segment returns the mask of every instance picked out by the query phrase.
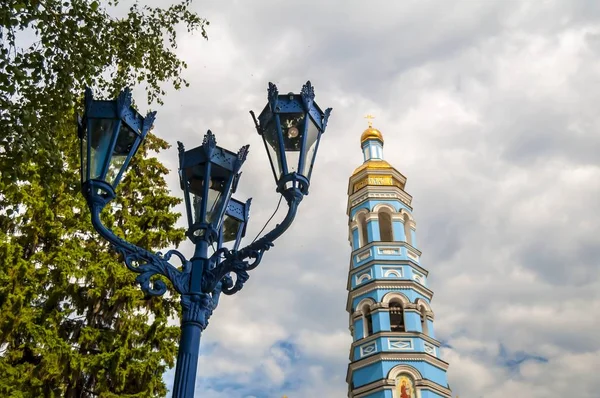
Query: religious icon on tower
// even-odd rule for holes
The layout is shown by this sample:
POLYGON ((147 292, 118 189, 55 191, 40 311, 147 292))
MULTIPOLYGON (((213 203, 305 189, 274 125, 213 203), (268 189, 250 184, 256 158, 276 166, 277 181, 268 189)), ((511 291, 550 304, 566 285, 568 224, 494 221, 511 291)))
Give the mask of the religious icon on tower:
POLYGON ((396 381, 396 398, 416 398, 415 392, 414 385, 412 381, 409 377, 405 376, 399 376, 396 381))

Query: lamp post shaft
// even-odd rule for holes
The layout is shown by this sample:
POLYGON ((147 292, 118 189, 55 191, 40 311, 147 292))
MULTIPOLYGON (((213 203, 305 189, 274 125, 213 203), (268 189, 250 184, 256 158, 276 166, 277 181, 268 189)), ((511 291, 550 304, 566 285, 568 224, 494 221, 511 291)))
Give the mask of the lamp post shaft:
POLYGON ((178 354, 173 391, 173 398, 194 398, 195 382, 198 364, 200 343, 202 331, 206 328, 210 316, 213 310, 213 301, 210 295, 201 292, 201 282, 205 267, 208 261, 208 243, 202 239, 196 243, 194 256, 191 260, 192 266, 189 290, 191 294, 181 294, 181 300, 182 310, 180 344, 178 354))
POLYGON ((182 312, 181 333, 173 391, 173 398, 190 398, 194 397, 195 382, 198 364, 200 341, 202 332, 207 326, 208 319, 212 313, 213 307, 212 300, 209 295, 205 294, 199 295, 182 295, 182 312))
POLYGON ((197 370, 199 354, 199 350, 202 328, 198 324, 191 322, 182 322, 180 343, 177 360, 175 377, 173 389, 173 398, 192 398, 194 395, 195 381, 197 370))

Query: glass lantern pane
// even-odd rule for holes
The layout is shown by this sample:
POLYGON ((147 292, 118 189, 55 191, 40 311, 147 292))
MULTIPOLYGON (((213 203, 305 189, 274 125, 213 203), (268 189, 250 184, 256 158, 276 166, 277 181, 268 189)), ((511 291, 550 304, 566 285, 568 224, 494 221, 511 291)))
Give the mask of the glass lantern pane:
POLYGON ((185 169, 185 178, 189 178, 188 182, 189 192, 200 197, 201 198, 203 194, 204 178, 203 176, 194 176, 193 169, 190 167, 185 169))
POLYGON ((211 178, 211 185, 208 190, 207 211, 206 222, 211 223, 214 217, 219 215, 215 213, 219 211, 219 204, 221 203, 221 199, 224 188, 224 183, 221 181, 217 181, 211 178))
MULTIPOLYGON (((194 223, 199 223, 201 222, 200 217, 202 202, 202 196, 200 195, 193 194, 192 197, 192 205, 194 217, 193 220, 194 223)), ((194 235, 199 236, 203 236, 204 232, 204 230, 196 230, 195 232, 194 230, 194 235)))
POLYGON ((280 119, 283 137, 285 153, 287 165, 287 172, 290 173, 298 171, 301 150, 304 130, 304 120, 305 116, 303 112, 298 114, 281 114, 280 119))
POLYGON ((319 134, 319 130, 310 118, 308 117, 308 124, 306 147, 307 148, 303 168, 303 170, 301 170, 301 174, 306 177, 310 179, 310 173, 314 162, 319 134))
POLYGON ((116 121, 113 119, 89 119, 90 153, 90 179, 97 179, 101 177, 110 146, 110 144, 114 127, 116 121))
POLYGON ((135 143, 137 136, 134 131, 123 123, 122 122, 110 162, 105 181, 112 185, 116 182, 115 180, 118 175, 135 143))
POLYGON ((189 187, 190 191, 193 195, 194 223, 200 223, 205 222, 210 223, 213 221, 213 217, 221 215, 214 213, 222 208, 223 198, 222 194, 225 188, 225 181, 222 179, 211 179, 210 186, 208 192, 208 197, 206 203, 206 220, 200 220, 203 193, 204 179, 194 178, 189 183, 189 187))
POLYGON ((223 223, 223 243, 227 242, 234 241, 237 237, 238 232, 242 222, 230 216, 225 216, 223 223))
POLYGON ((194 217, 193 215, 193 222, 195 223, 199 223, 201 205, 202 203, 201 198, 202 197, 194 194, 192 196, 192 205, 194 217))
POLYGON ((283 172, 281 163, 280 158, 281 154, 279 154, 279 133, 278 135, 275 119, 273 118, 267 125, 263 133, 263 139, 266 145, 268 155, 275 174, 275 178, 278 180, 283 172))
POLYGON ((231 197, 232 192, 231 189, 224 193, 226 181, 222 182, 218 182, 219 186, 219 195, 208 217, 208 222, 212 223, 215 228, 218 230, 224 217, 227 204, 231 197))

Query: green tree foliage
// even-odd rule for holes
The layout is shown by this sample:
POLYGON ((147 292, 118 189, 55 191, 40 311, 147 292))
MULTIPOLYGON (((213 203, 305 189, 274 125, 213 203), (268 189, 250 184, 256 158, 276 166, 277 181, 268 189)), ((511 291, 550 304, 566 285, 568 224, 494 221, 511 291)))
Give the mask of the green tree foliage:
MULTIPOLYGON (((149 103, 158 102, 164 93, 162 84, 171 82, 176 89, 187 84, 180 74, 185 65, 176 55, 176 27, 199 32, 206 38, 205 21, 189 10, 190 0, 163 9, 134 5, 127 9, 113 1, 4 0, 0 9, 0 397, 141 397, 164 396, 167 392, 161 376, 176 358, 179 329, 168 324, 168 319, 176 315, 179 307, 175 296, 146 299, 134 281, 135 277, 92 229, 88 208, 79 190, 79 153, 74 119, 81 106, 83 88, 88 85, 110 98, 125 86, 145 84, 149 103)), ((173 227, 179 215, 171 210, 180 200, 170 196, 164 177, 168 171, 153 155, 169 145, 150 133, 118 190, 118 199, 103 214, 104 221, 132 243, 154 250, 181 243, 183 230, 173 227)))

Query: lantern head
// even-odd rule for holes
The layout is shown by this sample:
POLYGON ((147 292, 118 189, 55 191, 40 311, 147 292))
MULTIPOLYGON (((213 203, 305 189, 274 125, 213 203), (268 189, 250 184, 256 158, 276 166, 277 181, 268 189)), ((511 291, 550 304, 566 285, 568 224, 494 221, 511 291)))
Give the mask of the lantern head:
POLYGON ((183 145, 179 142, 180 171, 179 169, 181 186, 185 194, 185 200, 189 226, 188 235, 192 241, 205 240, 211 243, 217 240, 220 227, 232 193, 235 192, 240 174, 239 171, 248 154, 248 146, 243 146, 237 154, 216 146, 215 135, 209 130, 205 136, 202 145, 188 151, 184 150, 183 145))
POLYGON ((330 107, 323 112, 314 100, 314 89, 309 80, 302 88, 300 94, 289 93, 281 96, 273 83, 269 83, 268 94, 268 103, 256 120, 252 111, 258 133, 262 136, 270 161, 277 185, 277 191, 285 194, 286 191, 297 189, 304 195, 308 194, 309 183, 320 139, 325 130, 331 110, 330 107))
POLYGON ((131 106, 131 91, 126 89, 120 93, 116 100, 94 100, 91 89, 86 88, 85 95, 85 109, 83 117, 78 120, 78 133, 80 141, 81 171, 81 181, 85 195, 100 195, 109 200, 114 197, 114 192, 130 162, 153 124, 157 112, 152 112, 143 117, 131 106))

